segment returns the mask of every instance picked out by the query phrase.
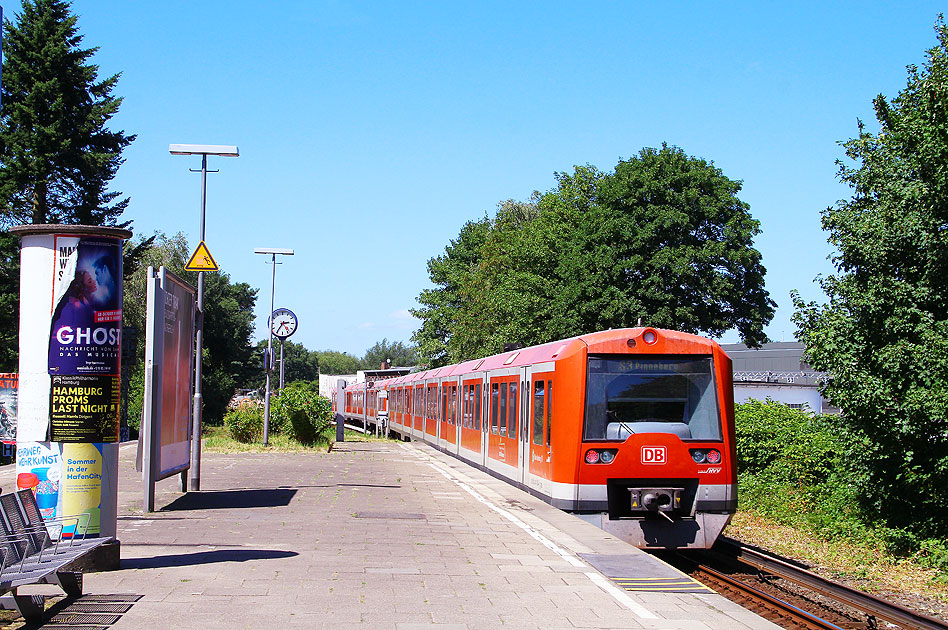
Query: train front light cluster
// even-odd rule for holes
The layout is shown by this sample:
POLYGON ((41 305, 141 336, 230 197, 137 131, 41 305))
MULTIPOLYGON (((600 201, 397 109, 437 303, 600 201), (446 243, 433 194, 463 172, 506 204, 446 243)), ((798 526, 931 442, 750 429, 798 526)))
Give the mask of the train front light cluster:
POLYGON ((617 450, 615 449, 589 449, 585 455, 585 462, 588 464, 609 464, 613 462, 616 456, 617 450))
POLYGON ((693 459, 697 464, 717 464, 721 462, 721 452, 715 449, 691 449, 690 452, 693 459))

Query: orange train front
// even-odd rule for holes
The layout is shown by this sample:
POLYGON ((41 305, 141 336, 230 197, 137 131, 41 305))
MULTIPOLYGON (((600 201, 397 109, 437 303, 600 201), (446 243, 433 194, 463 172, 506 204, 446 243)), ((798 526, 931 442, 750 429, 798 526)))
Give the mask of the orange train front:
POLYGON ((631 543, 644 548, 710 548, 727 523, 737 506, 731 361, 715 342, 695 335, 652 328, 634 328, 599 332, 364 385, 351 386, 345 393, 344 416, 370 424, 386 423, 389 431, 405 439, 422 440, 578 516, 631 543))

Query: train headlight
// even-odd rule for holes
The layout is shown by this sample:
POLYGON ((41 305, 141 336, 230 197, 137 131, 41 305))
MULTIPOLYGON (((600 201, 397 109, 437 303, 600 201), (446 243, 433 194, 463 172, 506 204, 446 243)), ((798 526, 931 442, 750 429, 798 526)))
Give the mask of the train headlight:
POLYGON ((655 343, 657 340, 657 332, 651 329, 646 329, 643 334, 642 338, 645 343, 650 345, 655 343))
POLYGON ((602 464, 610 464, 615 458, 615 451, 607 450, 603 450, 600 455, 602 464))
POLYGON ((696 464, 704 464, 707 460, 707 455, 705 451, 700 449, 691 449, 691 455, 696 464))
POLYGON ((587 451, 585 456, 585 460, 587 464, 595 464, 599 462, 600 458, 599 452, 593 449, 587 451))
POLYGON ((706 458, 708 463, 713 464, 717 464, 721 462, 721 455, 719 451, 712 449, 707 452, 706 458))

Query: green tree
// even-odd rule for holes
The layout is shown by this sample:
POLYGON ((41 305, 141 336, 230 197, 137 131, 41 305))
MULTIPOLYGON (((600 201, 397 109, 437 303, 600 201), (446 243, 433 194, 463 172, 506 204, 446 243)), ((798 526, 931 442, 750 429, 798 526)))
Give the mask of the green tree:
POLYGON ((491 221, 486 217, 480 220, 467 222, 461 229, 459 236, 445 247, 445 253, 428 261, 428 273, 434 288, 423 290, 417 299, 421 308, 411 309, 411 313, 422 321, 420 328, 413 334, 412 339, 417 345, 419 355, 433 368, 451 363, 452 357, 447 346, 457 327, 458 313, 463 304, 462 290, 466 285, 468 277, 480 260, 480 250, 491 228, 491 221))
POLYGON ((323 350, 321 351, 316 351, 318 365, 321 374, 336 375, 345 375, 354 374, 360 369, 360 359, 348 353, 329 350, 323 350))
MULTIPOLYGON (((317 352, 308 350, 304 345, 287 340, 283 342, 284 374, 284 383, 318 381, 319 369, 319 360, 317 352)), ((274 364, 274 371, 271 375, 271 386, 274 390, 279 384, 279 376, 280 340, 274 336, 273 340, 274 364)), ((255 355, 261 365, 268 340, 264 339, 256 343, 255 355)), ((265 384, 265 374, 261 366, 260 375, 254 379, 252 387, 262 388, 265 384)))
POLYGON ((437 365, 500 352, 505 343, 538 344, 593 331, 642 324, 716 336, 736 328, 745 343, 754 347, 767 340, 762 328, 772 319, 775 305, 764 288, 765 270, 752 240, 761 230, 738 195, 742 183, 729 179, 708 161, 688 156, 680 149, 664 145, 659 149, 645 149, 633 158, 619 162, 613 173, 603 173, 589 165, 575 168, 573 174, 557 173, 557 187, 527 203, 502 202, 494 219, 467 224, 443 255, 428 262, 434 289, 424 290, 417 300, 423 306, 412 313, 424 322, 414 338, 422 356, 437 365))
POLYGON ((940 17, 936 25, 938 44, 928 51, 924 67, 909 66, 907 85, 891 102, 880 94, 873 100, 880 131, 874 134, 860 121, 858 137, 842 144, 851 163, 839 162, 839 178, 853 189, 852 196, 823 211, 822 222, 836 251, 832 258, 837 273, 818 279, 829 300, 828 304, 805 303, 794 293, 797 338, 806 345, 806 360, 815 368, 828 373, 823 393, 844 411, 840 420, 868 443, 864 461, 872 475, 864 490, 871 511, 884 515, 892 526, 910 528, 924 535, 946 536, 948 529, 943 510, 948 501, 948 234, 948 44, 948 30, 940 17))
POLYGON ((76 19, 65 0, 24 0, 15 24, 9 21, 5 24, 2 102, 0 121, 0 200, 2 204, 2 223, 7 226, 17 223, 80 223, 94 225, 114 225, 130 200, 107 188, 123 161, 121 153, 136 137, 110 131, 105 125, 117 112, 123 99, 111 95, 120 75, 98 80, 98 66, 88 62, 97 49, 82 49, 76 19))
POLYGON ((402 341, 388 342, 387 338, 383 338, 367 350, 360 363, 360 369, 369 370, 376 370, 380 368, 383 361, 388 361, 392 367, 410 367, 418 364, 418 358, 414 347, 406 346, 402 341))
POLYGON ((754 347, 768 340, 762 328, 772 319, 775 305, 764 287, 764 270, 759 252, 753 247, 753 237, 760 233, 759 222, 751 217, 748 205, 737 197, 742 183, 728 178, 710 162, 686 155, 680 148, 663 145, 661 149, 644 149, 635 157, 619 162, 614 171, 598 180, 590 209, 579 216, 578 224, 560 252, 557 271, 563 289, 556 294, 555 310, 571 309, 572 325, 581 332, 635 325, 640 317, 644 324, 715 336, 736 328, 743 342, 754 347))

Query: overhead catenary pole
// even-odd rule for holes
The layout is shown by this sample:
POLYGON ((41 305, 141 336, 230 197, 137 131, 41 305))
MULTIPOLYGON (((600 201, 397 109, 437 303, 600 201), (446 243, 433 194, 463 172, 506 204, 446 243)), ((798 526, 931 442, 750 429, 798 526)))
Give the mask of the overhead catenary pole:
MULTIPOLYGON (((191 441, 191 462, 188 472, 189 480, 188 489, 192 491, 200 491, 200 472, 202 417, 203 408, 202 389, 202 358, 203 340, 205 271, 198 271, 197 314, 195 342, 194 394, 192 412, 193 423, 191 441)), ((237 146, 213 145, 171 144, 168 151, 173 155, 202 155, 202 166, 200 170, 202 175, 200 225, 200 242, 205 243, 206 211, 206 176, 208 172, 207 165, 207 155, 215 155, 233 157, 240 156, 237 146)), ((182 473, 181 484, 184 491, 184 473, 182 473)), ((193 172, 199 172, 194 169, 189 169, 193 172)))

